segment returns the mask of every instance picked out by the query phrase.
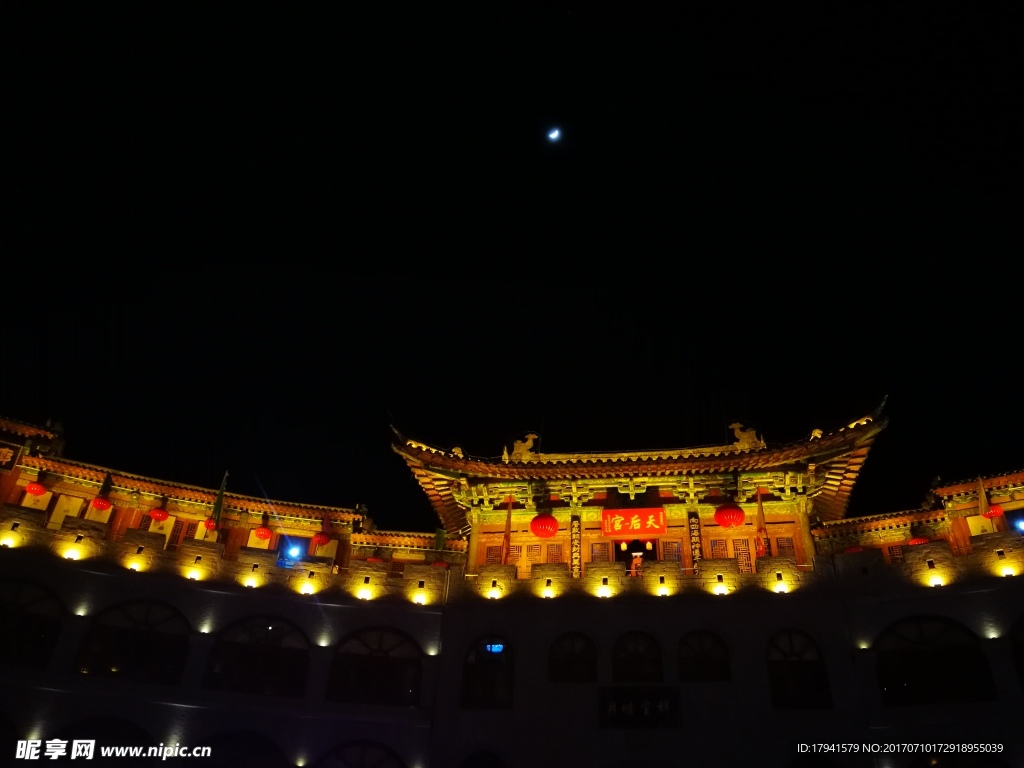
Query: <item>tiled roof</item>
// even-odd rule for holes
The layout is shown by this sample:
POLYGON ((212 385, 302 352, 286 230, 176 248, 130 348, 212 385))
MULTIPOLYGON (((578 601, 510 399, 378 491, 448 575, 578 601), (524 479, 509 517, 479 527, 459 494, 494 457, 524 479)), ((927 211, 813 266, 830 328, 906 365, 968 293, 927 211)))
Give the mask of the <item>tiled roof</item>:
MULTIPOLYGON (((941 486, 932 490, 935 495, 944 498, 959 496, 970 498, 976 498, 978 489, 978 478, 962 481, 952 484, 941 486)), ((1007 487, 1024 485, 1024 471, 1019 471, 1004 474, 982 477, 981 481, 986 490, 1002 489, 1007 487)))
MULTIPOLYGON (((212 505, 216 501, 217 490, 149 478, 74 461, 61 459, 57 460, 40 457, 23 457, 19 463, 23 467, 40 470, 55 474, 93 482, 98 486, 102 483, 107 473, 111 475, 114 494, 134 492, 166 497, 172 500, 212 505)), ((342 522, 360 520, 363 516, 354 510, 349 509, 271 500, 226 492, 224 498, 225 509, 261 514, 265 512, 279 517, 284 516, 311 519, 320 519, 324 512, 328 512, 331 520, 342 522)))
POLYGON ((845 511, 853 485, 876 435, 885 427, 887 422, 876 415, 857 420, 832 433, 776 448, 724 446, 658 451, 564 454, 530 454, 521 460, 468 457, 457 451, 450 452, 404 437, 396 429, 392 449, 403 458, 426 493, 446 530, 455 533, 467 527, 465 509, 455 500, 454 491, 456 484, 468 481, 560 481, 623 478, 639 475, 657 477, 754 471, 813 464, 824 479, 814 492, 816 513, 823 519, 840 519, 845 511))
MULTIPOLYGON (((351 541, 354 546, 374 546, 424 549, 435 550, 435 536, 431 534, 419 534, 404 532, 380 531, 374 531, 370 533, 352 534, 351 541)), ((446 537, 445 550, 454 551, 464 551, 467 547, 467 542, 458 538, 446 537)))
POLYGON ((22 436, 27 438, 36 437, 44 437, 48 439, 53 439, 57 437, 56 433, 47 430, 41 427, 30 425, 0 417, 0 431, 4 431, 22 436))
POLYGON ((846 535, 853 533, 864 533, 915 524, 943 521, 948 517, 945 510, 918 510, 899 511, 885 514, 826 521, 822 528, 812 528, 812 534, 817 538, 827 538, 846 535))

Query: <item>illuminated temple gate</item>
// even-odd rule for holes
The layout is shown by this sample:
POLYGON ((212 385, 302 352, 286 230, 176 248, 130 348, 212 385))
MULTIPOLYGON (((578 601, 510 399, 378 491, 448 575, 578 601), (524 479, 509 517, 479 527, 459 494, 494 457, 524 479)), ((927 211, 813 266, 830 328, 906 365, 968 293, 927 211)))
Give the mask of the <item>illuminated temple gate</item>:
POLYGON ((812 525, 843 518, 854 482, 873 442, 887 422, 876 412, 826 434, 817 429, 806 440, 771 449, 753 431, 733 423, 735 440, 732 444, 667 450, 602 453, 542 453, 532 450, 536 435, 529 434, 498 458, 467 457, 459 447, 446 451, 397 434, 393 448, 406 462, 428 495, 447 533, 468 535, 467 573, 474 574, 489 566, 515 566, 517 579, 528 578, 540 566, 565 563, 572 578, 580 578, 596 564, 621 562, 634 573, 653 562, 672 562, 684 573, 699 573, 701 560, 734 560, 740 573, 752 573, 757 556, 791 558, 799 569, 810 569, 814 552, 812 525))

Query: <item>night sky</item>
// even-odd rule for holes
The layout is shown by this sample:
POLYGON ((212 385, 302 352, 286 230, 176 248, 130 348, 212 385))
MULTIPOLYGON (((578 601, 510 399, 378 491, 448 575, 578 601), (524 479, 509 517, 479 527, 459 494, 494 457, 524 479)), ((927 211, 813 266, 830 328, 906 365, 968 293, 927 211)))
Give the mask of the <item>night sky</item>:
POLYGON ((890 427, 879 437, 851 500, 852 515, 915 508, 937 475, 948 481, 1024 467, 1017 362, 1022 327, 1011 306, 1019 284, 1012 217, 1020 211, 1019 4, 826 2, 796 9, 699 3, 653 11, 597 4, 494 5, 466 12, 430 6, 335 10, 329 15, 290 11, 66 8, 26 27, 21 71, 47 84, 22 90, 41 115, 31 133, 48 148, 30 160, 17 221, 27 247, 4 273, 8 326, 0 415, 31 422, 62 421, 69 458, 214 489, 226 468, 230 490, 275 499, 343 506, 365 503, 381 529, 433 530, 437 519, 402 461, 390 451, 391 425, 424 442, 490 457, 530 429, 550 452, 672 447, 726 442, 734 419, 761 430, 770 445, 801 439, 814 428, 833 429, 875 409, 886 395, 890 427))

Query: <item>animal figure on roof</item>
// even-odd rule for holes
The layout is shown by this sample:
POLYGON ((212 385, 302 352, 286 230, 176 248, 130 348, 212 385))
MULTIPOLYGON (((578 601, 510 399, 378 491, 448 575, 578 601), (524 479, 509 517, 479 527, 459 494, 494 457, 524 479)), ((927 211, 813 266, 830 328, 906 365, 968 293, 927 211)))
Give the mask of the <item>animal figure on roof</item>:
POLYGON ((739 448, 761 448, 765 447, 764 441, 758 438, 755 429, 744 429, 742 424, 737 421, 729 425, 733 432, 739 448))

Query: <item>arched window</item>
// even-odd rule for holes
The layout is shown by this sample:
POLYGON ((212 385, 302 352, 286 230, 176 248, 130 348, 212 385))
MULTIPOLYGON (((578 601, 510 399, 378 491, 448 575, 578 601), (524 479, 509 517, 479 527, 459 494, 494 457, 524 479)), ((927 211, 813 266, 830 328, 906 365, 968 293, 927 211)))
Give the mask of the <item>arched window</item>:
POLYGON ((390 748, 371 741, 354 741, 337 746, 315 764, 315 768, 406 768, 405 764, 390 748))
POLYGON ((363 629, 350 635, 338 645, 331 669, 327 697, 335 701, 400 706, 415 706, 419 703, 422 672, 422 650, 410 637, 396 630, 385 628, 363 629))
MULTIPOLYGON (((266 735, 267 734, 251 731, 229 731, 221 732, 203 738, 203 746, 208 746, 211 750, 210 755, 216 760, 217 756, 230 755, 230 764, 252 768, 294 768, 295 763, 287 759, 278 745, 266 735)), ((204 763, 204 758, 196 758, 196 765, 204 763)))
POLYGON ((876 670, 883 705, 892 706, 935 704, 994 700, 997 696, 988 661, 980 647, 978 638, 971 630, 948 618, 936 616, 918 616, 897 621, 881 633, 872 648, 877 657, 876 670))
POLYGON ((222 632, 209 660, 204 680, 204 688, 245 693, 298 697, 303 696, 308 666, 308 642, 301 631, 285 620, 279 618, 257 617, 236 623, 222 632))
POLYGON ((501 759, 491 751, 478 751, 470 755, 460 763, 459 768, 505 768, 505 765, 501 759))
POLYGON ((779 709, 828 709, 833 707, 826 666, 818 647, 811 637, 802 631, 789 629, 779 632, 770 639, 767 650, 767 666, 773 706, 779 709))
MULTIPOLYGON (((149 748, 158 746, 158 742, 150 734, 147 729, 131 721, 117 717, 97 716, 76 721, 61 728, 52 734, 48 733, 44 738, 65 741, 69 755, 75 740, 95 742, 93 759, 81 760, 82 764, 94 768, 115 768, 119 764, 136 762, 122 757, 102 757, 99 745, 131 745, 143 748, 143 754, 149 748)), ((65 757, 54 762, 58 763, 70 758, 65 757)), ((77 764, 80 760, 76 760, 68 765, 77 764)))
POLYGON ((467 654, 463 669, 462 706, 467 708, 486 709, 508 708, 512 706, 513 690, 514 662, 513 652, 509 644, 503 638, 496 636, 485 636, 474 643, 467 654))
POLYGON ((1016 623, 1011 631, 1010 637, 1013 657, 1016 667, 1021 688, 1024 689, 1024 618, 1020 618, 1016 623))
POLYGON ((633 631, 621 635, 614 645, 612 654, 613 682, 620 683, 645 682, 660 682, 662 678, 662 663, 660 646, 655 638, 645 632, 633 631))
POLYGON ((0 663, 37 669, 44 668, 48 663, 59 635, 65 610, 56 596, 48 590, 33 583, 17 581, 0 581, 0 621, 4 629, 0 633, 0 663))
POLYGON ((95 617, 79 650, 76 667, 81 674, 149 683, 178 684, 189 652, 191 628, 186 619, 175 609, 162 603, 146 601, 134 601, 109 608, 95 617))
POLYGON ((549 664, 548 677, 550 682, 561 683, 586 683, 595 682, 597 678, 597 649, 593 640, 585 634, 570 631, 556 638, 549 649, 549 664))
POLYGON ((696 630, 683 635, 679 643, 678 653, 680 681, 700 682, 709 681, 731 681, 731 668, 728 648, 722 638, 715 633, 703 630, 696 630))

